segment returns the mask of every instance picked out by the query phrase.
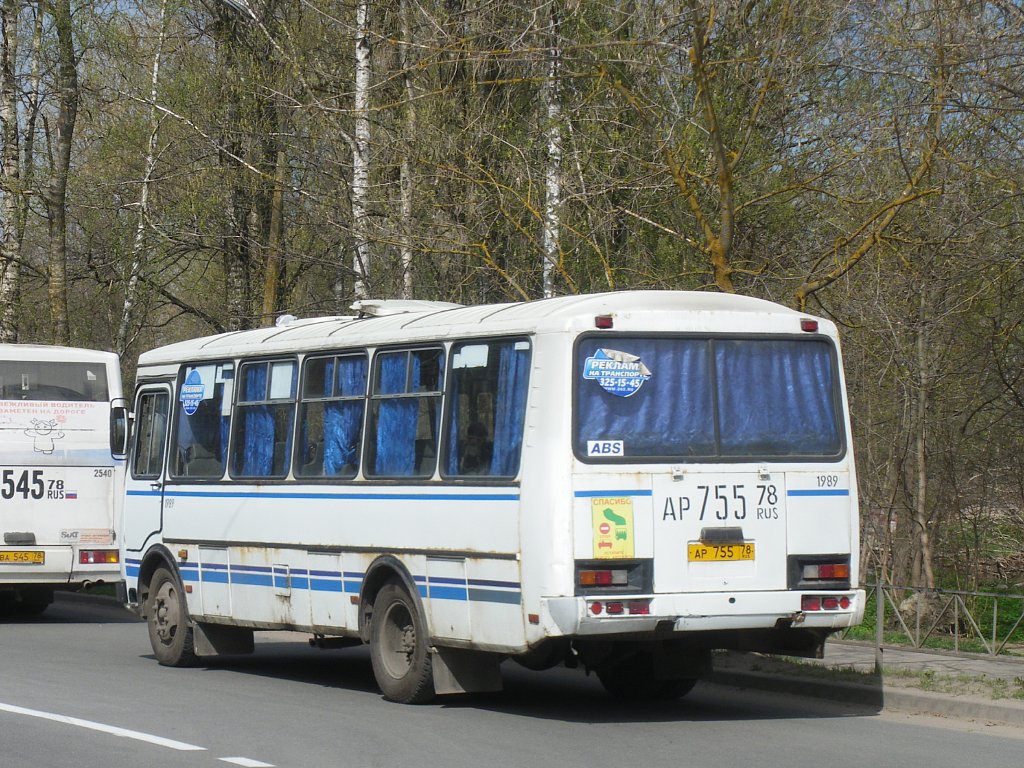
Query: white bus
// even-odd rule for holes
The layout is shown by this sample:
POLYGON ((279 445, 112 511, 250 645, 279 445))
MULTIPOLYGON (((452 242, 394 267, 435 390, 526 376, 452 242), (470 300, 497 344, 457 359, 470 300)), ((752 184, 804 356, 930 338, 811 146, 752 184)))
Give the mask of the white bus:
POLYGON ((124 431, 126 425, 118 357, 112 353, 84 349, 26 344, 0 344, 0 601, 0 613, 37 614, 47 609, 57 589, 75 589, 103 582, 118 584, 121 580, 115 508, 119 510, 123 494, 124 460, 111 455, 111 443, 124 440, 111 431, 124 431))
POLYGON ((613 696, 662 698, 684 695, 709 668, 712 650, 730 648, 810 656, 820 654, 828 634, 861 621, 865 594, 859 586, 857 491, 842 369, 834 324, 757 299, 708 293, 646 291, 564 297, 533 302, 469 307, 431 302, 357 301, 357 316, 294 321, 284 327, 229 333, 170 345, 141 355, 121 547, 130 604, 147 619, 154 653, 162 665, 189 666, 205 655, 251 651, 255 629, 301 630, 321 648, 368 642, 376 681, 388 699, 419 703, 439 694, 500 688, 499 662, 510 657, 534 669, 565 663, 592 669, 613 696))

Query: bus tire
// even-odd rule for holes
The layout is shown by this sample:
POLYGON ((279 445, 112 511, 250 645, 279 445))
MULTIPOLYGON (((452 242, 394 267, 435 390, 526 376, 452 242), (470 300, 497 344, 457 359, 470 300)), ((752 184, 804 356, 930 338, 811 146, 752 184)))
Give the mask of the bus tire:
POLYGON ((603 687, 612 697, 627 701, 667 701, 681 698, 690 692, 698 681, 692 678, 666 679, 657 677, 654 673, 653 659, 650 655, 640 653, 618 664, 598 670, 597 675, 603 687))
POLYGON ((426 625, 415 602, 401 585, 391 582, 382 587, 373 604, 370 633, 370 652, 374 676, 385 698, 399 703, 414 704, 426 703, 434 697, 432 662, 426 625))
POLYGON ((163 666, 180 667, 193 666, 197 660, 194 644, 194 630, 188 614, 183 592, 176 576, 167 569, 161 567, 156 570, 151 581, 146 609, 148 633, 156 659, 163 666))
POLYGON ((54 590, 47 588, 35 588, 31 587, 23 590, 18 597, 15 604, 15 614, 23 616, 34 616, 41 615, 54 602, 54 590))

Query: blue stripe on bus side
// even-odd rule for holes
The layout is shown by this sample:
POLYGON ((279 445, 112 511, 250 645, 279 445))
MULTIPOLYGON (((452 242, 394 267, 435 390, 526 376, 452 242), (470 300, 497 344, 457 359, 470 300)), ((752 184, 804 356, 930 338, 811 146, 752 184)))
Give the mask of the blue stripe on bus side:
POLYGON ((468 591, 468 598, 470 601, 485 602, 491 602, 517 605, 521 603, 521 592, 517 591, 514 592, 508 591, 486 590, 470 588, 468 591))
MULTIPOLYGON (((417 590, 422 598, 506 604, 520 604, 522 595, 519 582, 482 579, 465 579, 446 577, 429 578, 423 575, 413 575, 417 590)), ((289 580, 281 569, 265 566, 186 562, 178 565, 182 580, 188 582, 230 583, 243 586, 288 588, 289 580)), ((364 573, 295 569, 290 572, 290 585, 291 589, 324 592, 358 594, 361 590, 364 573)), ((135 577, 139 575, 141 560, 126 560, 126 575, 135 577)))
POLYGON ((283 492, 263 491, 258 492, 182 491, 168 490, 163 492, 148 490, 128 490, 125 495, 139 497, 212 498, 233 499, 262 499, 266 498, 304 500, 357 500, 412 501, 520 501, 519 493, 482 493, 464 494, 442 493, 342 493, 283 492))
POLYGON ((432 599, 440 599, 464 601, 468 600, 468 591, 465 587, 441 586, 431 582, 428 597, 432 599))

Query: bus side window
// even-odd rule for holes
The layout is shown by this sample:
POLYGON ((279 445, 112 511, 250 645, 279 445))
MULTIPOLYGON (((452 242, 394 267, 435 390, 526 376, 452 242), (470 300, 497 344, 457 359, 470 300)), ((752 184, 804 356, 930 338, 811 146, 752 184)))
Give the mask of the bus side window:
POLYGON ((381 352, 375 357, 374 382, 365 475, 370 476, 431 477, 436 467, 441 398, 444 370, 444 350, 434 348, 381 352))
POLYGON ((213 363, 200 366, 185 366, 179 384, 179 401, 176 406, 177 420, 172 452, 174 477, 218 479, 224 475, 227 449, 229 420, 227 408, 230 404, 233 379, 233 363, 213 363))
POLYGON ((232 477, 273 477, 282 478, 287 475, 290 456, 297 384, 297 366, 294 360, 246 363, 240 366, 240 391, 235 409, 233 450, 231 472, 232 477))
POLYGON ((160 476, 163 462, 169 399, 165 392, 144 393, 140 399, 136 424, 135 448, 132 465, 132 476, 136 479, 154 479, 160 476))
POLYGON ((530 346, 526 340, 498 340, 484 343, 477 342, 455 345, 452 350, 452 371, 449 386, 449 402, 446 420, 446 454, 443 466, 445 477, 482 476, 510 478, 518 474, 529 376, 530 346))
POLYGON ((367 372, 367 360, 365 354, 306 359, 299 419, 299 443, 296 450, 295 473, 297 477, 322 477, 351 478, 357 474, 361 447, 367 372))

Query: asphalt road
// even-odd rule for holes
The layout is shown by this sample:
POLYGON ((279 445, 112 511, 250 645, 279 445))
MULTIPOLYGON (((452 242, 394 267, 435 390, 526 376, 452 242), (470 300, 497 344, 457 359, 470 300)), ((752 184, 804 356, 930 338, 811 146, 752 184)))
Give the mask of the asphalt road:
POLYGON ((701 684, 684 700, 669 705, 643 706, 619 704, 606 697, 597 681, 571 669, 534 673, 506 664, 504 693, 441 699, 439 703, 414 708, 385 702, 376 691, 366 650, 316 651, 290 635, 261 635, 255 656, 224 660, 198 669, 163 669, 152 659, 144 626, 116 606, 61 600, 41 617, 29 620, 0 619, 0 768, 138 768, 212 768, 230 765, 358 768, 407 765, 428 768, 531 766, 701 766, 811 767, 828 764, 910 768, 967 765, 977 768, 1018 765, 1024 746, 1024 729, 893 713, 776 694, 701 684))

